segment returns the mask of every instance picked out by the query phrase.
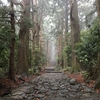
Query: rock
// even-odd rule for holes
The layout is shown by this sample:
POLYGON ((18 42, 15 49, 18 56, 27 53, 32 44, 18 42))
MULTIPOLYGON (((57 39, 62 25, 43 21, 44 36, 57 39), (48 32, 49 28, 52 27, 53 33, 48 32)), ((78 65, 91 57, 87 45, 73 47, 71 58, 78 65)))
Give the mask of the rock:
POLYGON ((19 100, 19 99, 23 99, 23 97, 18 95, 14 96, 11 97, 11 98, 19 100))
POLYGON ((64 85, 62 85, 58 88, 61 90, 67 89, 66 88, 66 86, 64 85))
POLYGON ((65 97, 68 92, 68 90, 59 90, 58 93, 59 96, 64 97, 65 97))
POLYGON ((76 80, 75 79, 71 79, 69 82, 70 85, 75 85, 76 84, 76 80))
POLYGON ((57 86, 58 84, 54 81, 55 82, 51 82, 50 85, 51 86, 57 86))
POLYGON ((27 100, 32 100, 33 99, 34 100, 33 97, 27 97, 27 100))
MULTIPOLYGON (((6 96, 5 99, 6 100, 17 100, 15 99, 19 100, 23 99, 28 100, 35 100, 37 98, 40 100, 100 100, 100 99, 95 99, 95 97, 98 98, 100 98, 100 94, 99 97, 93 93, 93 89, 88 87, 84 84, 80 83, 77 83, 75 79, 72 79, 66 76, 65 74, 61 73, 46 73, 44 74, 40 75, 42 76, 37 77, 30 82, 32 83, 28 82, 30 83, 25 83, 21 85, 20 86, 20 87, 12 91, 12 94, 6 96)), ((0 100, 2 100, 1 97, 0 100)), ((20 77, 19 75, 18 77, 20 77)))
POLYGON ((21 91, 17 91, 19 92, 12 93, 12 96, 21 95, 24 93, 21 91))
POLYGON ((24 98, 26 95, 24 92, 21 96, 24 98))
POLYGON ((24 83, 23 86, 30 86, 30 84, 28 83, 24 83))
POLYGON ((66 86, 70 85, 69 84, 66 80, 65 85, 66 86))
POLYGON ((69 95, 68 93, 69 97, 75 97, 75 94, 69 93, 69 95))
POLYGON ((44 98, 46 96, 43 94, 38 94, 34 95, 36 98, 44 98))
POLYGON ((93 92, 92 89, 91 89, 87 87, 87 88, 84 89, 84 92, 91 93, 93 92))
POLYGON ((39 93, 44 93, 48 92, 48 89, 42 88, 43 89, 39 90, 39 93))
POLYGON ((76 90, 77 92, 79 90, 80 86, 81 85, 72 85, 71 88, 76 90))
POLYGON ((59 93, 59 96, 64 97, 67 95, 63 93, 59 93))
POLYGON ((38 86, 40 87, 34 87, 35 90, 41 90, 42 87, 38 86))
POLYGON ((49 82, 44 82, 43 85, 45 86, 49 86, 49 82))
POLYGON ((90 94, 86 93, 81 96, 85 97, 90 97, 90 94))
POLYGON ((28 94, 26 98, 26 99, 30 100, 31 98, 31 100, 35 97, 34 96, 33 94, 28 94))
POLYGON ((51 90, 59 90, 59 87, 58 86, 55 86, 51 87, 51 90))
POLYGON ((21 87, 16 91, 20 91, 24 92, 28 90, 28 87, 23 86, 21 87))
POLYGON ((48 86, 44 86, 45 89, 50 89, 50 87, 48 86))
POLYGON ((34 92, 33 91, 33 87, 32 89, 31 87, 27 89, 28 90, 24 92, 27 94, 34 92))

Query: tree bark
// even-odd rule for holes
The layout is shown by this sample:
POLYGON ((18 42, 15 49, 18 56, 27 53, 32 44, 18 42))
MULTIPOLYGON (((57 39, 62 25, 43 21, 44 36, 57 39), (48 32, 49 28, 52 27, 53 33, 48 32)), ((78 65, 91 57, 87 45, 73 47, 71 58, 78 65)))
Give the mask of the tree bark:
MULTIPOLYGON (((68 43, 67 39, 68 27, 68 0, 66 0, 65 5, 65 45, 64 43, 65 47, 68 45, 67 41, 68 43)), ((64 67, 65 69, 68 65, 67 54, 64 50, 63 58, 64 56, 64 67)))
MULTIPOLYGON (((25 19, 21 18, 21 22, 19 34, 19 44, 20 42, 18 50, 18 55, 17 70, 17 74, 27 74, 28 76, 28 61, 29 47, 29 26, 25 24, 27 24, 25 21, 25 19)), ((23 7, 24 11, 23 16, 29 20, 30 18, 30 0, 26 1, 28 0, 23 0, 23 5, 24 9, 23 7)))
POLYGON ((96 5, 98 14, 99 22, 99 27, 100 25, 100 0, 96 0, 96 5))
POLYGON ((14 80, 15 74, 14 76, 15 72, 14 74, 15 67, 14 63, 16 63, 14 61, 15 57, 14 59, 15 53, 15 21, 14 16, 15 18, 14 14, 13 3, 11 0, 11 9, 10 13, 11 17, 11 38, 10 51, 10 55, 9 68, 9 78, 13 80, 14 80))
POLYGON ((79 26, 78 15, 77 2, 76 0, 71 0, 70 5, 70 14, 71 28, 71 32, 72 36, 71 34, 72 42, 72 72, 78 72, 80 70, 80 66, 78 61, 76 55, 75 51, 76 47, 75 45, 80 41, 80 31, 79 26))
POLYGON ((23 30, 24 30, 24 29, 23 25, 20 26, 19 37, 19 43, 18 50, 18 54, 17 67, 17 74, 22 74, 23 73, 24 65, 24 58, 23 60, 24 56, 24 52, 23 48, 24 44, 24 34, 25 34, 23 30))
MULTIPOLYGON (((25 52, 25 56, 24 69, 25 74, 29 75, 28 74, 28 66, 29 52, 29 32, 30 34, 29 26, 27 26, 25 30, 25 42, 24 46, 25 46, 24 48, 25 52)), ((29 20, 30 18, 30 0, 26 1, 28 0, 25 0, 25 15, 29 20)))

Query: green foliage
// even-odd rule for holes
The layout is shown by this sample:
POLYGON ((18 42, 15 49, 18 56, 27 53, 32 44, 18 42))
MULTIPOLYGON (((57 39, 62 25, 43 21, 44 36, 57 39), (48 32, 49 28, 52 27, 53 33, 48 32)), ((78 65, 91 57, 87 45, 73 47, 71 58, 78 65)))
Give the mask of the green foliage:
POLYGON ((83 64, 84 68, 88 69, 86 68, 88 67, 89 68, 90 67, 91 69, 91 66, 94 66, 97 60, 97 56, 100 51, 100 36, 99 31, 98 22, 99 21, 95 20, 92 27, 88 30, 90 31, 87 31, 81 32, 82 38, 81 37, 81 42, 77 44, 76 45, 76 49, 77 57, 82 64, 83 64))
MULTIPOLYGON (((9 12, 10 12, 10 11, 9 7, 5 6, 1 6, 3 7, 0 7, 0 14, 2 17, 6 17, 4 16, 8 17, 5 15, 9 12)), ((5 18, 1 18, 3 19, 5 18)))
POLYGON ((35 47, 34 52, 34 54, 32 54, 31 50, 29 50, 30 54, 29 55, 29 63, 30 67, 29 65, 30 69, 29 67, 29 72, 33 74, 34 73, 38 73, 41 68, 45 63, 46 65, 46 56, 42 53, 41 52, 39 48, 35 47))
POLYGON ((0 31, 0 66, 1 68, 6 67, 8 67, 9 55, 9 51, 10 43, 9 45, 10 41, 10 38, 11 34, 10 36, 11 29, 10 31, 9 25, 5 25, 7 24, 3 25, 0 25, 1 26, 0 31))
POLYGON ((4 76, 4 72, 2 68, 0 68, 0 77, 3 77, 4 76))
POLYGON ((21 24, 23 27, 30 28, 34 25, 30 19, 24 16, 23 16, 21 24))
POLYGON ((85 80, 86 79, 89 77, 89 72, 87 71, 82 71, 82 74, 85 80))
POLYGON ((67 47, 64 47, 63 51, 68 55, 66 55, 68 62, 68 66, 71 66, 71 56, 72 50, 71 49, 71 45, 70 44, 66 46, 67 47))
POLYGON ((71 67, 67 67, 63 69, 64 73, 66 71, 68 71, 70 72, 71 71, 71 67))

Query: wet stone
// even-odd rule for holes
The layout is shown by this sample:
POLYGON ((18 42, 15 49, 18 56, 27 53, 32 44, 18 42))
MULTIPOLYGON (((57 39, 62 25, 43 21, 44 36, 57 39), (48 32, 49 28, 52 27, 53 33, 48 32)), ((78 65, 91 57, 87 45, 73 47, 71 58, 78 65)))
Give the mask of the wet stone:
POLYGON ((70 96, 68 97, 75 97, 76 95, 71 93, 67 94, 70 96))
POLYGON ((16 96, 12 96, 11 98, 19 100, 17 99, 23 99, 23 97, 18 95, 16 96))
POLYGON ((67 88, 65 85, 62 85, 58 88, 61 90, 63 90, 67 88))
POLYGON ((80 86, 81 85, 72 85, 71 88, 77 90, 79 90, 80 86))
POLYGON ((40 100, 47 100, 44 98, 40 98, 40 100))
POLYGON ((43 94, 42 94, 33 95, 37 98, 44 98, 46 96, 43 94))
POLYGON ((44 86, 45 89, 50 89, 50 86, 44 86))
POLYGON ((71 79, 69 82, 70 85, 73 85, 77 84, 76 80, 75 79, 71 79))
POLYGON ((91 89, 87 87, 87 88, 84 89, 84 92, 91 93, 93 92, 92 89, 91 89))
POLYGON ((55 86, 51 87, 51 90, 59 90, 59 87, 58 86, 55 86))
POLYGON ((67 82, 63 83, 66 85, 64 86, 69 86, 69 83, 67 82))
POLYGON ((33 88, 31 88, 26 91, 24 92, 27 94, 29 94, 33 92, 33 88))
POLYGON ((39 90, 39 93, 44 93, 48 92, 48 89, 42 88, 43 89, 39 90))
POLYGON ((64 97, 67 95, 63 93, 59 93, 59 96, 64 97))
POLYGON ((43 83, 44 86, 49 86, 49 82, 47 83, 43 83))
POLYGON ((35 90, 41 90, 41 87, 34 87, 35 90))
POLYGON ((21 96, 24 98, 26 95, 24 92, 21 96))
MULTIPOLYGON (((76 82, 76 80, 74 79, 72 79, 67 76, 63 73, 44 73, 46 74, 42 74, 42 75, 37 77, 30 82, 29 83, 25 83, 18 88, 12 91, 12 93, 8 96, 4 97, 7 98, 4 100, 15 100, 13 99, 22 100, 22 99, 29 100, 35 100, 37 98, 40 100, 100 100, 100 94, 98 97, 94 94, 96 94, 93 89, 86 86, 85 84, 76 82), (9 98, 11 99, 8 99, 9 98), (95 99, 96 98, 98 99, 95 99)), ((0 100, 2 100, 1 98, 0 100)))
POLYGON ((27 100, 32 100, 34 98, 32 97, 27 97, 27 100))
POLYGON ((12 94, 12 96, 21 95, 24 93, 22 92, 18 91, 20 92, 16 92, 12 94))
POLYGON ((70 92, 67 90, 60 90, 57 92, 62 93, 64 94, 70 92))

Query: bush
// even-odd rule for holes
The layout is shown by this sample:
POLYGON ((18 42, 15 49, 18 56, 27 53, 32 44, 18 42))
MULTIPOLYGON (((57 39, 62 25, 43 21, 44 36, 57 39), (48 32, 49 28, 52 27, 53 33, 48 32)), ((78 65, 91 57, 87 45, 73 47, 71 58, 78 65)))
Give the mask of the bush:
POLYGON ((82 71, 82 74, 85 80, 86 79, 89 77, 89 72, 87 71, 82 71))
POLYGON ((43 65, 45 65, 46 64, 46 56, 43 53, 41 53, 40 49, 36 47, 34 51, 34 54, 32 54, 32 52, 31 49, 29 49, 29 72, 33 74, 35 73, 38 73, 41 69, 43 65), (32 56, 33 55, 33 56, 32 56))
POLYGON ((9 53, 10 43, 10 39, 11 35, 10 34, 10 30, 9 25, 5 25, 7 24, 3 25, 0 25, 1 29, 0 27, 0 68, 8 68, 9 60, 9 53))
POLYGON ((99 31, 98 22, 99 21, 95 20, 92 27, 88 30, 87 31, 81 32, 81 37, 82 35, 81 42, 76 44, 76 49, 77 57, 79 60, 81 64, 82 62, 82 64, 85 69, 89 68, 88 69, 95 65, 97 60, 97 56, 100 50, 100 36, 99 31))
POLYGON ((68 55, 66 55, 68 63, 68 66, 71 66, 71 62, 72 54, 71 56, 72 50, 71 49, 71 45, 69 44, 68 46, 64 47, 64 52, 68 55))

